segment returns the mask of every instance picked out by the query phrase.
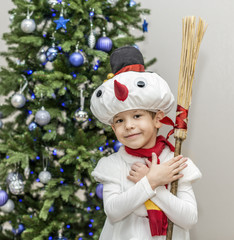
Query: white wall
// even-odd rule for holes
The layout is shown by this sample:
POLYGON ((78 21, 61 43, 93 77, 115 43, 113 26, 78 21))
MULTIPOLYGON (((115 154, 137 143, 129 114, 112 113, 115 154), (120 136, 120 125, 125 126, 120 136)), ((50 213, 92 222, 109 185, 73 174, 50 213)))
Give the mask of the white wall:
MULTIPOLYGON (((232 156, 234 129, 233 125, 234 121, 234 66, 234 1, 230 0, 172 0, 174 1, 164 0, 151 1, 149 0, 141 0, 142 7, 151 8, 151 15, 147 17, 149 24, 149 31, 146 35, 146 44, 139 45, 144 55, 149 59, 157 56, 158 62, 150 69, 157 72, 167 80, 172 89, 173 93, 177 96, 177 86, 179 73, 179 69, 182 38, 181 34, 182 26, 182 18, 189 15, 200 16, 208 23, 208 28, 201 45, 200 52, 197 63, 194 82, 192 103, 189 114, 188 137, 184 143, 182 148, 183 154, 191 157, 203 173, 203 179, 197 182, 194 186, 199 208, 199 222, 191 231, 191 240, 234 240, 234 234, 233 220, 234 208, 233 200, 234 196, 234 183, 233 179, 234 173, 234 160, 232 156)), ((175 117, 175 108, 170 115, 175 117)))
MULTIPOLYGON (((0 23, 1 21, 0 28, 0 51, 4 51, 7 50, 7 47, 5 43, 2 39, 2 34, 10 31, 9 29, 10 19, 9 21, 10 14, 9 16, 8 11, 12 9, 14 7, 13 3, 9 0, 5 0, 4 2, 5 3, 1 5, 0 12, 0 23)), ((6 66, 6 63, 3 58, 0 58, 0 66, 6 66)))
MULTIPOLYGON (((141 0, 142 7, 151 9, 151 16, 147 17, 149 24, 149 31, 146 35, 146 41, 142 44, 138 44, 147 61, 155 56, 158 60, 150 69, 158 73, 167 80, 175 96, 177 96, 177 86, 179 73, 179 69, 182 38, 181 36, 182 22, 182 17, 191 15, 200 16, 208 23, 208 28, 203 40, 200 51, 196 68, 193 91, 192 105, 189 114, 189 124, 188 137, 183 146, 183 154, 192 158, 203 173, 203 179, 193 185, 196 194, 199 210, 199 222, 191 231, 191 240, 234 240, 233 216, 234 212, 234 187, 233 182, 234 170, 234 160, 231 154, 233 143, 234 129, 233 125, 234 111, 233 105, 234 99, 234 73, 233 69, 234 61, 234 0, 169 0, 141 0)), ((9 0, 4 2, 1 7, 0 18, 1 22, 0 29, 0 35, 8 29, 9 18, 6 12, 13 6, 9 0)), ((3 41, 0 41, 0 50, 5 50, 6 48, 3 41)), ((175 108, 170 115, 174 120, 175 114, 175 108)), ((4 59, 0 59, 0 65, 5 65, 4 59)))

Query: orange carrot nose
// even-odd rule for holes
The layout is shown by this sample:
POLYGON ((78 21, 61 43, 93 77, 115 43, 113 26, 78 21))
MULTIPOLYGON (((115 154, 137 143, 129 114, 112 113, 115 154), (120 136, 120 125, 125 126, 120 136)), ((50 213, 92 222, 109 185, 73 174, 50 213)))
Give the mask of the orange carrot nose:
POLYGON ((121 101, 125 101, 128 96, 128 88, 124 85, 120 83, 116 80, 114 80, 114 89, 116 98, 121 101))

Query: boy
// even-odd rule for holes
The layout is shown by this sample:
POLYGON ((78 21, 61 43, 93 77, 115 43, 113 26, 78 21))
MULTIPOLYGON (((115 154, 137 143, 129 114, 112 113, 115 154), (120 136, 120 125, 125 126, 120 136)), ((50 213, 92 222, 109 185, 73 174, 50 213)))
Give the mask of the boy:
POLYGON ((158 129, 162 126, 161 119, 172 109, 174 98, 166 82, 155 73, 145 72, 143 58, 139 50, 133 47, 123 47, 114 51, 110 59, 112 70, 115 76, 100 86, 94 93, 91 99, 91 109, 93 113, 101 122, 111 125, 116 137, 123 145, 118 152, 107 157, 102 158, 92 173, 93 177, 99 182, 103 183, 103 194, 104 208, 107 218, 100 239, 105 240, 166 240, 167 218, 174 222, 173 240, 189 240, 189 229, 197 220, 197 206, 191 183, 201 177, 201 173, 192 161, 181 156, 173 157, 174 148, 163 136, 157 136, 158 129), (171 194, 167 185, 180 178, 177 196, 171 194))

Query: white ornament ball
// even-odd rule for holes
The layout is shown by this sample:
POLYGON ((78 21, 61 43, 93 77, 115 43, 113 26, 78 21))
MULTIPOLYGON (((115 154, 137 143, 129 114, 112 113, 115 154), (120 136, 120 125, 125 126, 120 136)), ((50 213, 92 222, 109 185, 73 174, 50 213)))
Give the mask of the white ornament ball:
POLYGON ((24 19, 21 23, 21 30, 26 33, 31 33, 36 29, 36 25, 34 20, 32 19, 24 19))
POLYGON ((17 93, 11 98, 11 104, 16 108, 21 108, 25 105, 26 101, 26 99, 23 94, 17 93))
POLYGON ((0 207, 0 210, 6 213, 9 213, 13 211, 15 207, 15 206, 14 202, 10 199, 8 199, 8 200, 4 205, 0 207))
POLYGON ((51 177, 51 173, 49 171, 45 170, 44 170, 41 172, 40 173, 38 177, 43 184, 46 184, 50 181, 51 177))
POLYGON ((39 124, 41 126, 43 126, 49 123, 51 118, 50 115, 50 113, 48 111, 44 110, 40 110, 36 113, 35 118, 35 122, 39 124))

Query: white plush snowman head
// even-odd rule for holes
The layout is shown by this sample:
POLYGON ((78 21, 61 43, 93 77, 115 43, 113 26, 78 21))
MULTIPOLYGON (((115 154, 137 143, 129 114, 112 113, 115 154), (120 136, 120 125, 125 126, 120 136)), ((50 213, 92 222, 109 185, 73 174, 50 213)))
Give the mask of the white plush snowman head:
POLYGON ((115 75, 113 78, 105 82, 95 90, 91 98, 91 110, 95 117, 104 124, 111 125, 113 121, 113 117, 117 114, 129 110, 140 109, 155 112, 160 110, 167 114, 173 106, 174 101, 174 97, 168 85, 165 80, 155 73, 144 71, 144 63, 143 58, 139 50, 134 47, 129 46, 115 49, 110 58, 112 70, 115 75))

